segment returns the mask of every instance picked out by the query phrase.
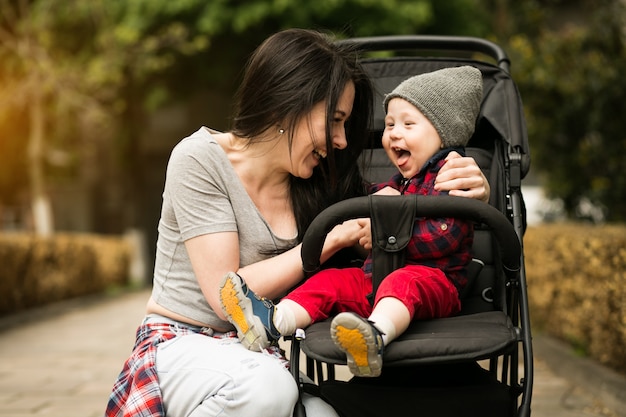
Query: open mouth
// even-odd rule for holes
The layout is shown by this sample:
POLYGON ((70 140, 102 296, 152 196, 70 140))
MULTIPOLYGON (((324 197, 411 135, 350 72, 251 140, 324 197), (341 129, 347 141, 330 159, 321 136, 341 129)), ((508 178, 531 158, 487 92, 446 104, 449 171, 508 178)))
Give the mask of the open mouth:
POLYGON ((321 159, 326 158, 327 154, 325 151, 315 149, 313 152, 313 153, 318 160, 321 159))
POLYGON ((396 156, 396 160, 399 166, 407 162, 410 157, 411 153, 408 151, 404 149, 398 148, 394 148, 393 151, 394 152, 396 156))

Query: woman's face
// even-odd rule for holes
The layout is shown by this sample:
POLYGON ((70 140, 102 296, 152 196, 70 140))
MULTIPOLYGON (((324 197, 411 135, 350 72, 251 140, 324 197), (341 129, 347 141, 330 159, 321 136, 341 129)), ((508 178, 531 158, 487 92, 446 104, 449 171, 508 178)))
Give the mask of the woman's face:
POLYGON ((382 140, 382 144, 388 156, 405 178, 410 178, 417 174, 424 165, 441 147, 442 143, 438 133, 430 121, 412 104, 401 98, 394 98, 389 101, 382 140))
MULTIPOLYGON (((328 152, 326 144, 326 102, 320 102, 313 107, 308 117, 303 117, 298 123, 295 128, 291 153, 291 174, 301 178, 310 178, 314 169, 319 163, 320 159, 325 158, 328 152)), ((343 149, 347 147, 345 124, 352 111, 355 94, 355 85, 350 81, 343 90, 333 115, 333 122, 331 128, 332 145, 336 149, 343 149)))

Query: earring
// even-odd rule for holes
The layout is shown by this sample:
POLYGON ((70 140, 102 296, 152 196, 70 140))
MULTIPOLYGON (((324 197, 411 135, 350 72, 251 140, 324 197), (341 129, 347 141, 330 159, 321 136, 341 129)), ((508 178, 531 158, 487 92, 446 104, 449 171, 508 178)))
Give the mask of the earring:
POLYGON ((284 134, 285 130, 281 128, 278 130, 279 134, 282 134, 280 135, 284 134))

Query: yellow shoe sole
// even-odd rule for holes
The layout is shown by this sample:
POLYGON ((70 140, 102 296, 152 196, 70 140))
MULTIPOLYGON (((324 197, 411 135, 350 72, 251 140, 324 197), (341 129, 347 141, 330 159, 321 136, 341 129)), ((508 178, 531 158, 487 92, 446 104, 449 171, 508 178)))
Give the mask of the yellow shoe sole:
POLYGON ((270 345, 263 325, 260 319, 254 315, 251 301, 245 296, 240 277, 230 271, 222 280, 219 291, 221 308, 228 321, 234 325, 237 331, 238 338, 247 349, 255 351, 261 351, 270 345))
POLYGON ((382 367, 382 358, 379 352, 379 347, 376 341, 377 337, 370 325, 358 316, 351 313, 341 313, 333 319, 331 327, 331 336, 337 347, 346 353, 347 359, 347 364, 352 374, 361 377, 376 377, 380 375, 382 367))

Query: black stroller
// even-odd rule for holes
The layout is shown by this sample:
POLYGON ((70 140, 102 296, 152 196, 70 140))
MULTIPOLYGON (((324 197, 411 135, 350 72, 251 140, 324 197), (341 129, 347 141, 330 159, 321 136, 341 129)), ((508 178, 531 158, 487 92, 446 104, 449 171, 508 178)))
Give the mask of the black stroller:
MULTIPOLYGON (((346 200, 327 209, 317 217, 304 237, 302 254, 305 273, 312 274, 320 269, 319 256, 327 232, 336 224, 349 218, 371 217, 374 248, 374 292, 378 282, 392 270, 402 265, 402 241, 408 241, 415 216, 462 217, 475 221, 474 259, 471 265, 470 282, 461 295, 463 312, 451 318, 414 322, 404 334, 385 348, 383 373, 377 378, 353 378, 349 381, 336 380, 335 365, 346 364, 346 357, 333 343, 330 336, 330 321, 315 324, 306 329, 306 338, 293 337, 290 354, 292 371, 302 390, 313 389, 327 401, 343 416, 529 416, 533 381, 533 360, 522 242, 525 225, 525 213, 520 182, 529 170, 530 157, 522 105, 517 89, 509 74, 509 59, 499 46, 480 38, 425 36, 388 36, 344 40, 355 45, 363 55, 361 59, 374 84, 377 93, 373 131, 379 139, 384 126, 382 97, 409 76, 452 66, 471 65, 481 69, 484 81, 484 96, 475 132, 467 147, 467 154, 477 161, 491 185, 490 204, 464 198, 448 196, 371 196, 346 200), (305 356, 308 383, 303 382, 299 375, 301 351, 305 356), (393 56, 367 57, 373 51, 393 51, 393 56), (419 56, 422 51, 437 51, 438 57, 419 56), (497 63, 475 59, 476 54, 485 55, 497 63)), ((374 182, 388 180, 395 171, 380 146, 380 138, 377 145, 363 156, 370 164, 364 176, 374 182)), ((300 402, 294 413, 297 417, 305 414, 300 402)))

